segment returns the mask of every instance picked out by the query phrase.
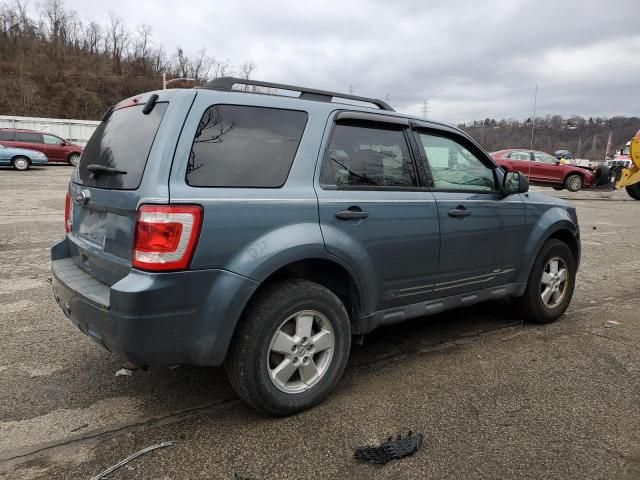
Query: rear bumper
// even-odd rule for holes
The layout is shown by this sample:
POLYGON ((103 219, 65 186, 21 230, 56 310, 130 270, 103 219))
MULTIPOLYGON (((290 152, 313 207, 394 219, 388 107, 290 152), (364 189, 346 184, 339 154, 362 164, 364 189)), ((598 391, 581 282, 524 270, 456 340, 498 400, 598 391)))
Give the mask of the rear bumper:
POLYGON ((102 283, 76 265, 70 254, 66 237, 51 248, 51 266, 54 297, 67 317, 86 334, 106 349, 138 365, 160 365, 184 363, 202 365, 220 365, 224 359, 235 327, 244 307, 257 287, 257 283, 245 277, 223 270, 206 270, 165 273, 151 273, 133 270, 123 279, 111 286, 102 283))

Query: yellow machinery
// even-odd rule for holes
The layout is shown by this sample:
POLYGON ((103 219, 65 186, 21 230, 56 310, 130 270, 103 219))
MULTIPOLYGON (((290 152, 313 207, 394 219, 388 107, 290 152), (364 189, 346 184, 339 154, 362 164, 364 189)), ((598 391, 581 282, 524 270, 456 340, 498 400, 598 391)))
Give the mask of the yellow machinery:
POLYGON ((629 168, 623 168, 620 177, 615 186, 617 190, 625 187, 628 194, 633 198, 640 201, 640 129, 631 140, 629 148, 629 155, 631 163, 629 168))

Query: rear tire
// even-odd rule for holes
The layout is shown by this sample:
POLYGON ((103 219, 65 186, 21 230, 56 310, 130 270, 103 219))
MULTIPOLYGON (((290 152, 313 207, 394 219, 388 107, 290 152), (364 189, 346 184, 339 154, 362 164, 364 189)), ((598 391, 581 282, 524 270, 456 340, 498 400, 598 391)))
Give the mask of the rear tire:
POLYGON ((565 311, 571 301, 575 284, 576 270, 576 261, 572 252, 567 244, 557 239, 551 239, 544 244, 537 257, 532 268, 524 295, 515 300, 518 313, 522 313, 533 322, 543 324, 550 323, 558 319, 565 311), (564 284, 557 278, 563 276, 560 270, 566 270, 566 276, 564 284), (556 273, 553 267, 554 261, 556 265, 556 273), (553 275, 557 273, 557 277, 553 275))
POLYGON ((336 386, 345 368, 350 351, 351 335, 349 317, 343 304, 335 294, 321 285, 305 280, 286 280, 266 286, 249 305, 235 332, 225 366, 230 383, 237 394, 251 407, 273 416, 284 416, 308 409, 323 400, 336 386))
POLYGON ((583 186, 583 181, 582 177, 578 174, 570 174, 565 180, 565 185, 566 189, 572 192, 576 192, 580 190, 583 186))
POLYGON ((17 156, 12 159, 12 164, 13 168, 19 171, 25 171, 29 169, 31 164, 29 159, 27 157, 21 156, 17 156))
POLYGON ((73 166, 76 166, 78 163, 80 159, 81 155, 77 153, 72 153, 68 158, 68 163, 73 166))
POLYGON ((637 184, 631 185, 626 187, 626 190, 629 196, 636 200, 640 200, 640 183, 635 183, 637 184))

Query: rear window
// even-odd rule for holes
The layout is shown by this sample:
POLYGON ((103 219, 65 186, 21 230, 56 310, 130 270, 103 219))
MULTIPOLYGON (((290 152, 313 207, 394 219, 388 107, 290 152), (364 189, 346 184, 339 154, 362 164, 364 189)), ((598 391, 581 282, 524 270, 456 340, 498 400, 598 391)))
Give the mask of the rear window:
POLYGON ((0 141, 13 141, 15 137, 15 133, 14 131, 0 130, 0 141))
POLYGON ((303 133, 307 119, 307 112, 269 108, 227 105, 216 105, 208 108, 199 123, 191 150, 186 173, 186 181, 189 185, 197 187, 280 187, 285 183, 303 133))
POLYGON ((104 121, 100 124, 91 137, 83 152, 74 181, 82 185, 101 188, 129 190, 137 189, 140 185, 149 153, 162 118, 169 103, 157 103, 151 112, 146 115, 142 113, 143 105, 127 107, 116 110, 104 121), (93 173, 87 169, 91 165, 97 165, 122 171, 127 173, 113 173, 97 172, 93 173))

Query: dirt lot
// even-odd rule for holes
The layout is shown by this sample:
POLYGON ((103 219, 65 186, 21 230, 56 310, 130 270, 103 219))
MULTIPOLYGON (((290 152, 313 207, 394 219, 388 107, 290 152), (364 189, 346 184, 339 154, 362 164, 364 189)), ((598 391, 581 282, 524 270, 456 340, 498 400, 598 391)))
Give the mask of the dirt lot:
POLYGON ((640 204, 621 193, 582 192, 570 195, 578 207, 583 238, 583 261, 572 306, 559 322, 543 327, 525 324, 510 312, 508 302, 494 303, 381 329, 365 339, 364 347, 354 346, 351 362, 343 381, 327 402, 309 412, 279 420, 261 417, 236 399, 220 368, 154 368, 126 377, 114 377, 120 363, 77 330, 56 307, 48 283, 48 245, 62 236, 64 192, 71 168, 51 167, 22 173, 0 169, 0 446, 0 478, 88 479, 139 449, 171 439, 175 446, 150 452, 109 475, 109 479, 164 479, 183 478, 230 479, 236 474, 256 479, 343 478, 562 478, 640 478, 640 204), (425 433, 424 445, 413 457, 378 467, 354 463, 353 448, 410 429, 425 433))

